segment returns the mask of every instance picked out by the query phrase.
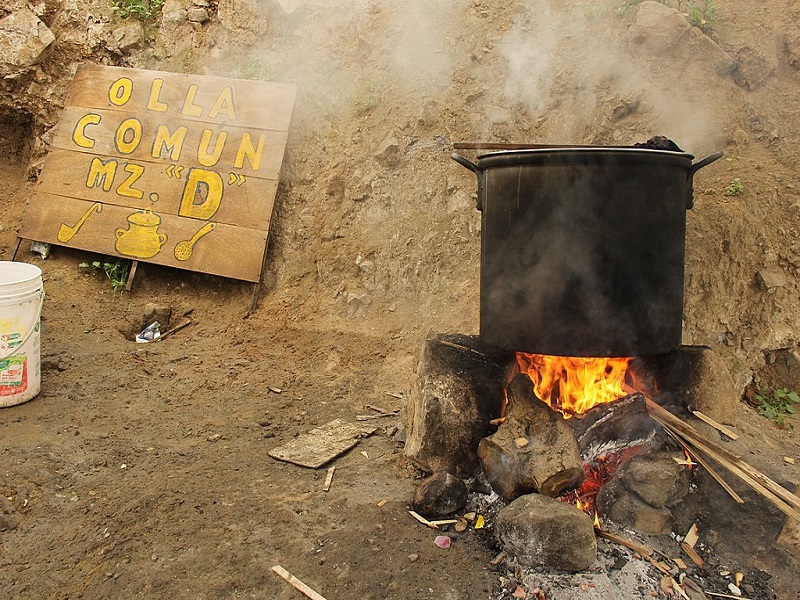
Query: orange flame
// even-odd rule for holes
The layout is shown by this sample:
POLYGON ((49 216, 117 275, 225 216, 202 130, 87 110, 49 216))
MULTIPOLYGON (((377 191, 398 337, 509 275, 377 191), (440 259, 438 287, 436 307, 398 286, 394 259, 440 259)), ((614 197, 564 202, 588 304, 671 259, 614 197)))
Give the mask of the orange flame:
POLYGON ((531 380, 537 397, 568 417, 572 414, 580 414, 599 404, 612 402, 635 391, 634 387, 627 382, 631 358, 601 358, 567 357, 521 353, 517 353, 517 362, 520 372, 527 374, 531 380))

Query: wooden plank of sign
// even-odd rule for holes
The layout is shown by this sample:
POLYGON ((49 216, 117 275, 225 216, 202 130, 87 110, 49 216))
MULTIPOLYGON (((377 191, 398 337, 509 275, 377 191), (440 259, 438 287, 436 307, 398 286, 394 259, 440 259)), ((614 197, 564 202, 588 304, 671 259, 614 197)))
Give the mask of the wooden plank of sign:
POLYGON ((143 228, 130 224, 129 217, 143 214, 134 209, 39 193, 31 201, 28 214, 22 225, 20 234, 23 238, 64 245, 67 241, 70 247, 125 258, 254 282, 259 281, 267 235, 266 231, 246 228, 159 213, 155 213, 161 220, 157 226, 143 228), (192 243, 193 239, 211 224, 215 227, 192 243), (186 259, 180 261, 176 253, 186 259))
MULTIPOLYGON (((54 195, 70 197, 139 209, 149 208, 160 213, 179 216, 186 179, 189 175, 189 168, 176 169, 175 165, 167 165, 145 161, 140 163, 143 169, 134 182, 129 182, 130 174, 126 167, 126 161, 120 161, 107 191, 91 177, 92 155, 52 148, 46 159, 35 191, 54 195)), ((233 172, 221 173, 223 185, 218 208, 212 217, 214 221, 247 228, 269 230, 278 182, 274 179, 249 177, 242 184, 233 172)))
POLYGON ((227 171, 242 172, 246 177, 278 178, 288 135, 286 131, 261 130, 246 125, 242 126, 183 122, 163 123, 163 117, 144 112, 134 114, 72 106, 65 108, 53 136, 52 147, 104 157, 119 157, 131 161, 159 162, 215 170, 222 168, 227 171), (163 137, 175 134, 181 126, 187 127, 182 143, 166 144, 163 137), (140 124, 141 132, 135 135, 124 122, 132 117, 140 124), (119 137, 129 140, 130 146, 121 151, 118 147, 119 137), (88 124, 81 122, 88 113, 100 122, 88 124), (234 164, 241 151, 241 167, 234 164), (202 143, 204 134, 209 138, 202 143))
POLYGON ((165 121, 170 122, 178 118, 197 121, 218 123, 222 120, 233 123, 245 123, 250 127, 280 131, 288 130, 296 93, 296 86, 291 84, 207 76, 199 77, 195 75, 85 64, 79 68, 67 97, 65 105, 130 112, 133 105, 138 107, 155 106, 159 109, 152 111, 163 115, 165 121), (109 87, 120 78, 128 78, 131 86, 130 99, 123 104, 113 104, 109 98, 109 87), (208 116, 212 108, 220 101, 222 109, 226 108, 224 94, 227 87, 231 87, 235 119, 228 119, 225 110, 220 111, 216 119, 208 116), (193 98, 190 88, 196 86, 193 98))

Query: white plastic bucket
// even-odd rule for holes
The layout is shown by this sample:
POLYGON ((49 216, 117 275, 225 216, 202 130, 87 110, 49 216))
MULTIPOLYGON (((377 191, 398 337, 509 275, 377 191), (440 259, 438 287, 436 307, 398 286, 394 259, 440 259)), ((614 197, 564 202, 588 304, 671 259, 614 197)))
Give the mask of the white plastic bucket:
POLYGON ((37 266, 18 262, 0 261, 0 408, 16 405, 32 399, 41 391, 40 340, 40 318, 44 295, 41 269, 37 266))

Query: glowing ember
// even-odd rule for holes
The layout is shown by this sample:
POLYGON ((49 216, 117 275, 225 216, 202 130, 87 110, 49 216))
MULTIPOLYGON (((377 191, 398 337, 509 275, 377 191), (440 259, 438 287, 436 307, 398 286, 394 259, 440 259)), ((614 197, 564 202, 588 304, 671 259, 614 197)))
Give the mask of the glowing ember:
POLYGON ((561 495, 558 499, 563 502, 574 504, 590 516, 596 516, 596 497, 602 486, 614 476, 619 468, 632 457, 642 452, 644 448, 643 446, 631 446, 619 452, 598 457, 584 464, 586 478, 581 487, 561 495))
POLYGON ((636 391, 628 368, 631 358, 600 358, 566 357, 521 353, 517 353, 517 364, 521 372, 527 374, 533 383, 536 396, 567 417, 573 414, 580 414, 599 404, 611 402, 636 391))

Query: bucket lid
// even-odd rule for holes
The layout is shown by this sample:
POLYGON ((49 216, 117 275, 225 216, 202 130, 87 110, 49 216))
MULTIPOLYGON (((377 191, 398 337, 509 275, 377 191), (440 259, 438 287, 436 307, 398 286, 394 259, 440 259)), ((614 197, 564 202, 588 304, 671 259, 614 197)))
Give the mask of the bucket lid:
POLYGON ((42 271, 39 267, 26 263, 10 261, 0 261, 0 294, 4 295, 28 291, 37 289, 41 284, 42 271))

